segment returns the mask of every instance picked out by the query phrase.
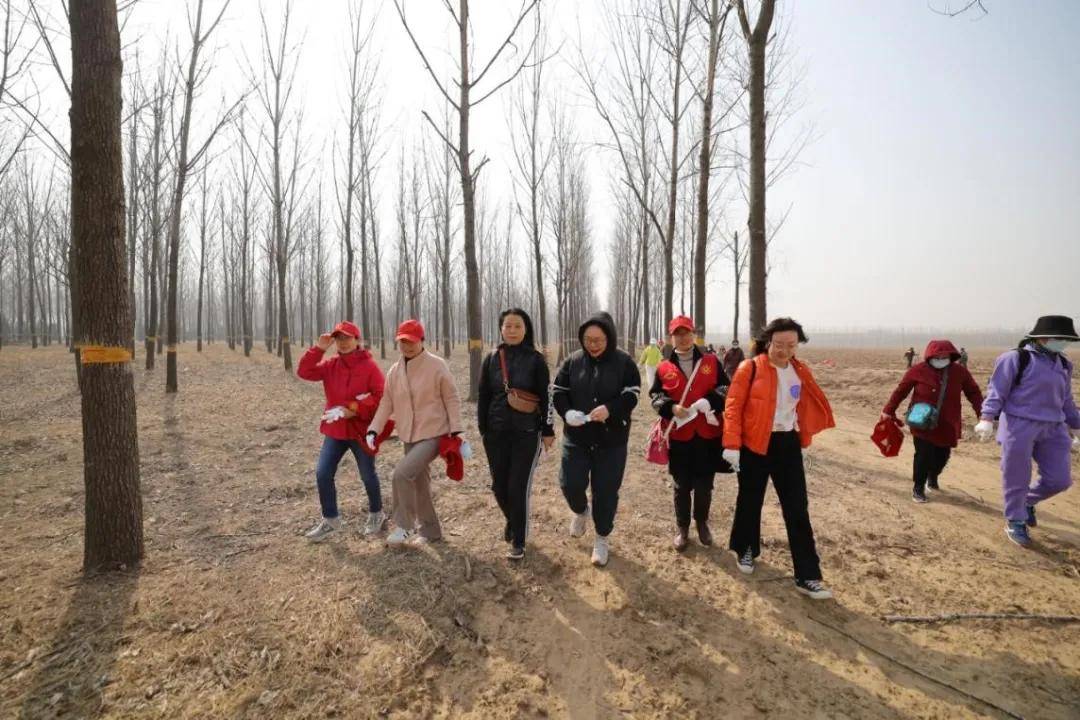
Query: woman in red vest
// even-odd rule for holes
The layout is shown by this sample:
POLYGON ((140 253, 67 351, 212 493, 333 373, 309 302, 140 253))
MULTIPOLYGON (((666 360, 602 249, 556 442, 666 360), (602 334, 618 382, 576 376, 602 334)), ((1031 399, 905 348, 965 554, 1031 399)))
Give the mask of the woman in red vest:
POLYGON ((677 316, 668 323, 672 348, 658 367, 650 392, 653 407, 669 425, 669 469, 674 481, 674 500, 677 530, 673 543, 676 550, 683 551, 687 546, 691 516, 695 521, 699 539, 704 546, 712 545, 713 540, 708 524, 714 478, 716 471, 732 472, 722 458, 722 419, 729 380, 715 354, 703 353, 698 345, 693 322, 688 316, 677 316))

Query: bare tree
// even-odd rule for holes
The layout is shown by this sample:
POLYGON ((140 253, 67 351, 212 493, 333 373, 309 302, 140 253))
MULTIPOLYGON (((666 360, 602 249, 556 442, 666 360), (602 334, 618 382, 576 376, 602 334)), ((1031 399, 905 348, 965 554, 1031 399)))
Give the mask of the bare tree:
POLYGON ((708 27, 708 48, 706 62, 706 79, 702 94, 702 123, 698 175, 694 279, 695 292, 694 301, 694 314, 698 338, 704 339, 706 331, 706 280, 707 248, 709 232, 709 188, 712 171, 712 145, 713 107, 719 50, 731 5, 725 2, 721 8, 719 0, 697 0, 695 8, 702 16, 708 27), (702 5, 708 3, 707 11, 702 5))
POLYGON ((765 99, 767 64, 766 52, 775 11, 776 0, 761 0, 757 19, 751 27, 746 7, 746 0, 734 0, 749 58, 750 156, 750 192, 748 226, 749 234, 749 295, 751 336, 755 335, 767 323, 766 290, 767 271, 766 202, 766 147, 767 139, 765 99))
POLYGON ((81 401, 83 432, 85 503, 84 567, 88 569, 138 562, 144 553, 134 384, 127 347, 132 325, 125 271, 123 157, 121 130, 122 81, 119 31, 115 0, 71 0, 69 13, 72 53, 72 75, 70 115, 73 301, 77 309, 76 342, 82 345, 81 401))
POLYGON ((204 285, 207 263, 208 202, 209 198, 207 183, 209 171, 204 168, 201 179, 201 203, 199 219, 199 263, 196 320, 196 326, 197 352, 202 352, 203 346, 203 311, 204 285))
POLYGON ((515 183, 525 195, 526 208, 518 204, 518 213, 531 243, 534 268, 534 284, 541 345, 546 353, 548 342, 547 306, 545 290, 542 243, 543 227, 543 200, 541 196, 543 181, 552 157, 551 143, 543 143, 541 136, 541 100, 544 87, 543 76, 545 45, 542 37, 535 45, 531 65, 523 75, 524 79, 512 104, 512 122, 518 131, 511 133, 514 160, 517 172, 515 183))
POLYGON ((191 42, 191 48, 184 85, 184 99, 178 141, 178 156, 175 173, 175 181, 172 197, 168 242, 169 250, 168 307, 166 373, 166 393, 175 393, 178 389, 177 358, 177 290, 180 232, 185 185, 188 174, 202 159, 219 129, 228 121, 231 110, 214 126, 201 146, 189 157, 188 143, 190 134, 192 113, 196 90, 206 78, 209 68, 207 64, 200 65, 199 57, 204 44, 219 24, 231 1, 225 0, 218 14, 204 31, 203 26, 203 14, 204 0, 195 0, 196 6, 194 17, 189 14, 188 20, 191 42))
POLYGON ((481 297, 476 251, 475 189, 478 174, 489 159, 485 158, 473 167, 469 128, 470 111, 514 79, 527 64, 537 40, 539 28, 535 30, 528 49, 510 73, 487 92, 477 91, 478 97, 472 95, 507 48, 516 48, 514 41, 520 27, 538 5, 539 0, 523 0, 516 19, 504 40, 477 73, 472 74, 473 60, 469 45, 471 25, 468 0, 459 0, 457 12, 449 0, 444 3, 458 31, 459 49, 457 59, 460 78, 456 82, 459 96, 455 99, 444 82, 439 79, 412 32, 406 19, 403 0, 393 0, 400 20, 431 78, 446 101, 457 111, 459 123, 458 139, 456 143, 445 134, 425 111, 424 116, 435 131, 456 154, 462 189, 467 308, 467 328, 470 359, 469 401, 475 401, 477 394, 483 345, 481 297))

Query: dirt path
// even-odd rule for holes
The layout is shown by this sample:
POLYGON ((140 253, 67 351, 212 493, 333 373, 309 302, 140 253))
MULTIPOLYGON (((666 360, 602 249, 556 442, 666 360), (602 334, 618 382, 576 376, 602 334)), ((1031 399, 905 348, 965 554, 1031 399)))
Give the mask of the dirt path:
MULTIPOLYGON (((869 351, 807 352, 836 408, 840 427, 822 436, 809 453, 811 510, 826 578, 838 595, 835 602, 814 603, 794 593, 779 507, 771 491, 765 503, 763 563, 750 579, 737 573, 725 545, 736 491, 733 478, 718 476, 713 521, 719 547, 693 546, 683 557, 671 550, 671 490, 665 474, 641 458, 651 410, 640 407, 607 570, 588 566, 591 537, 570 539, 555 458, 544 459, 534 486, 533 535, 527 561, 518 568, 502 560, 501 519, 488 489, 483 459, 472 461, 464 484, 438 479, 436 499, 448 540, 420 551, 393 552, 356 534, 363 497, 355 467, 343 462, 338 487, 351 532, 315 547, 300 537, 318 514, 313 479, 321 389, 283 374, 276 359, 258 351, 248 361, 217 344, 201 355, 182 347, 179 397, 164 396, 162 372, 136 370, 148 557, 143 567, 106 578, 81 578, 82 481, 79 407, 69 355, 57 349, 4 348, 0 356, 0 717, 79 717, 646 717, 1073 718, 1080 716, 1080 624, 980 620, 931 625, 885 624, 882 615, 981 612, 1080 614, 1080 513, 1076 489, 1041 506, 1036 548, 1021 551, 1003 537, 995 446, 963 442, 928 506, 910 502, 910 446, 899 460, 879 458, 866 437, 900 372, 900 359, 869 351)), ((400 446, 392 442, 378 462, 385 492, 400 446)), ((993 353, 973 353, 976 378, 984 384, 993 353)))

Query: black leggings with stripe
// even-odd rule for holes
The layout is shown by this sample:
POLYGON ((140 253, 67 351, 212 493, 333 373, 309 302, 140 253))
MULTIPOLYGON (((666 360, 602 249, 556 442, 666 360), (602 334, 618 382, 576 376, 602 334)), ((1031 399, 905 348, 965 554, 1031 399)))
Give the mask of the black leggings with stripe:
POLYGON ((510 431, 501 432, 488 432, 483 439, 492 480, 492 491, 509 527, 510 541, 517 546, 523 546, 527 536, 531 486, 541 447, 540 434, 536 432, 510 431))

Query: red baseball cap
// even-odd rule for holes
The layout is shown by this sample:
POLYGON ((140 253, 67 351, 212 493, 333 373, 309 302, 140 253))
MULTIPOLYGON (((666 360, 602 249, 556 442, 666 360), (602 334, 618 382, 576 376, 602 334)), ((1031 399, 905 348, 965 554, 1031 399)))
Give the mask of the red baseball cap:
POLYGON ((360 330, 354 323, 347 321, 342 321, 335 326, 331 334, 333 336, 340 334, 348 335, 359 340, 361 336, 360 330))
POLYGON ((684 315, 680 315, 672 319, 669 323, 668 330, 669 334, 674 334, 679 329, 685 329, 695 333, 695 327, 692 319, 684 315))
POLYGON ((400 324, 397 330, 395 341, 404 340, 415 343, 422 342, 425 337, 425 333, 423 325, 417 320, 413 319, 408 319, 400 324))

